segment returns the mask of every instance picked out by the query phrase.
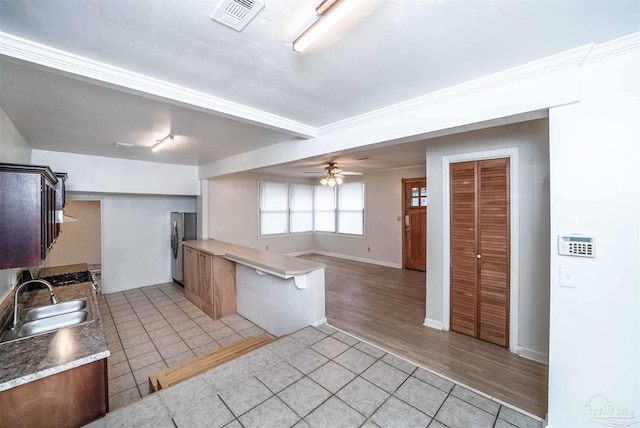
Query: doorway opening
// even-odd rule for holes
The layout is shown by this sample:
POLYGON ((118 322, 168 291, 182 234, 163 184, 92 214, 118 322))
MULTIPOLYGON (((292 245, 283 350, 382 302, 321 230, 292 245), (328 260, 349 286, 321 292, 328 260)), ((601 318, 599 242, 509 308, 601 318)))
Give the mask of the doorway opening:
POLYGON ((68 200, 64 210, 66 215, 76 218, 76 222, 66 222, 61 224, 61 232, 56 243, 47 260, 49 266, 59 266, 86 263, 93 274, 101 275, 101 258, 102 254, 101 247, 102 226, 101 215, 101 200, 68 200))

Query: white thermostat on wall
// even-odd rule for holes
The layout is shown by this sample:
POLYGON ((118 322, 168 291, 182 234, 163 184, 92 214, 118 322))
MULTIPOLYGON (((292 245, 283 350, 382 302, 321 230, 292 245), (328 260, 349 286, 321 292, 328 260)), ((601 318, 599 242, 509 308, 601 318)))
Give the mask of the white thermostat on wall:
POLYGON ((571 234, 567 235, 558 235, 558 251, 560 255, 584 257, 595 257, 595 239, 593 236, 589 236, 578 234, 571 234))

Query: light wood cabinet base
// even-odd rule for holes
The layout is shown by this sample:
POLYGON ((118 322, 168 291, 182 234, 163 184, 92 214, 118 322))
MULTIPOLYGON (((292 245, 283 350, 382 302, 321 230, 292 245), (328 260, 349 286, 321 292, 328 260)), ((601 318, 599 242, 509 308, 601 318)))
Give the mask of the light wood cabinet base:
POLYGON ((219 256, 214 256, 210 254, 185 247, 184 252, 184 277, 185 297, 214 319, 219 318, 236 313, 236 282, 235 263, 219 256))

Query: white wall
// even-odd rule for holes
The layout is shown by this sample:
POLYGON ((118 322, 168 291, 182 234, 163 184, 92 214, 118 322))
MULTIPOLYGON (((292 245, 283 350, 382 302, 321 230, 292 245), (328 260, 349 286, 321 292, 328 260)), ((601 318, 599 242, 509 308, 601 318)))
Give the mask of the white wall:
POLYGON ((69 200, 100 200, 102 213, 101 247, 102 263, 102 282, 103 292, 107 293, 171 281, 170 266, 169 213, 173 211, 196 211, 196 196, 199 192, 199 182, 197 178, 197 167, 165 164, 37 150, 33 150, 33 163, 48 165, 54 170, 68 173, 67 188, 69 200))
POLYGON ((54 171, 65 172, 69 175, 66 184, 68 191, 140 194, 178 195, 199 195, 199 184, 197 176, 197 167, 130 160, 39 150, 33 150, 32 159, 33 164, 49 165, 54 171))
POLYGON ((316 251, 343 256, 349 258, 398 267, 402 264, 402 234, 401 222, 396 219, 402 216, 402 192, 401 179, 425 176, 425 170, 424 166, 392 170, 368 174, 362 177, 365 181, 365 237, 356 237, 327 234, 313 234, 285 235, 267 238, 258 236, 258 181, 316 184, 317 179, 309 179, 268 175, 261 175, 252 173, 236 174, 208 181, 209 194, 209 237, 211 238, 262 249, 269 245, 269 250, 284 254, 308 251, 316 251))
POLYGON ((170 235, 170 211, 184 211, 193 212, 196 208, 196 197, 190 196, 135 195, 111 194, 101 194, 70 194, 69 197, 74 200, 100 200, 102 210, 102 293, 109 293, 172 281, 170 269, 171 264, 170 235))
POLYGON ((7 115, 4 110, 0 107, 0 162, 29 164, 31 161, 32 150, 29 146, 12 121, 7 115))
POLYGON ((398 217, 402 217, 402 178, 425 177, 425 165, 416 167, 398 169, 369 173, 363 176, 365 183, 365 236, 361 237, 327 234, 316 234, 315 249, 320 252, 340 255, 348 258, 380 264, 398 268, 402 266, 402 235, 403 231, 402 222, 398 221, 398 217))
POLYGON ((66 222, 60 225, 61 232, 56 241, 45 262, 47 266, 57 266, 80 263, 95 264, 101 264, 101 210, 100 201, 79 201, 69 200, 64 209, 64 213, 77 219, 77 222, 66 222))
MULTIPOLYGON (((32 150, 6 113, 0 106, 0 162, 29 164, 31 161, 31 154, 32 150)), ((0 271, 0 302, 5 298, 11 287, 15 282, 16 275, 20 274, 23 269, 5 269, 0 271)))
POLYGON ((640 142, 640 48, 637 44, 634 50, 624 55, 600 59, 595 51, 596 60, 583 65, 581 75, 582 98, 578 104, 555 108, 550 111, 551 209, 551 320, 549 386, 549 427, 592 426, 596 423, 613 426, 614 419, 606 419, 607 413, 592 421, 595 411, 611 401, 632 415, 629 425, 637 426, 640 414, 640 142), (558 235, 571 232, 594 235, 596 240, 596 258, 558 256, 555 243, 558 235), (559 266, 575 267, 576 288, 561 287, 559 283, 559 266))
POLYGON ((518 346, 523 354, 545 360, 548 353, 549 308, 549 262, 548 258, 549 240, 549 197, 548 122, 544 119, 465 133, 428 140, 426 149, 428 194, 427 220, 427 306, 426 317, 435 324, 443 322, 443 203, 448 194, 443 194, 443 156, 457 154, 478 152, 495 149, 518 148, 519 170, 519 228, 516 232, 519 236, 519 265, 518 346))
POLYGON ((284 177, 268 175, 260 175, 252 173, 242 173, 216 179, 209 180, 208 213, 209 217, 208 228, 208 238, 215 239, 265 250, 268 245, 270 251, 285 254, 312 250, 314 246, 314 234, 307 234, 286 235, 271 237, 259 237, 258 224, 258 181, 282 182, 312 184, 313 180, 290 177, 284 177))

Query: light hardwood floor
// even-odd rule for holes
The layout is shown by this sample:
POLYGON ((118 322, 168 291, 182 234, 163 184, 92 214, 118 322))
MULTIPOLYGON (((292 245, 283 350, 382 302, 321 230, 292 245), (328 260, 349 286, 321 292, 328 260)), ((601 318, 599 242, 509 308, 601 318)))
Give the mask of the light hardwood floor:
POLYGON ((423 326, 425 315, 425 272, 396 269, 313 254, 301 257, 327 264, 325 272, 326 314, 329 324, 384 348, 445 376, 476 389, 537 416, 544 418, 547 408, 547 389, 548 369, 546 365, 521 357, 502 347, 454 332, 444 332, 423 326))

